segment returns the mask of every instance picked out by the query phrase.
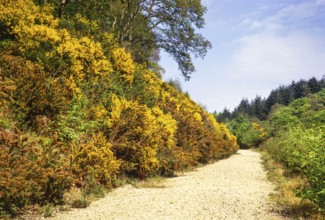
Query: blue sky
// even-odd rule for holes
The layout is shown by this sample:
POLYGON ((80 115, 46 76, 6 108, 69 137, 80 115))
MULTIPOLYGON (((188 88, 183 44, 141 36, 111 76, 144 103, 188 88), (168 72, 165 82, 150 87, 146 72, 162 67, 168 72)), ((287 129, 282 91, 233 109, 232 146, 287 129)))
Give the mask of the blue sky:
POLYGON ((281 85, 291 84, 292 80, 308 79, 314 76, 319 80, 325 73, 325 0, 202 0, 202 4, 206 6, 208 10, 205 16, 206 26, 199 31, 214 45, 203 60, 199 59, 194 60, 196 69, 189 82, 185 82, 176 64, 169 55, 162 53, 160 64, 166 71, 164 76, 165 80, 173 79, 181 82, 183 90, 187 91, 194 100, 205 107, 211 112, 215 111, 220 112, 226 107, 231 110, 238 105, 242 98, 254 99, 258 95, 266 98, 271 91, 281 85))

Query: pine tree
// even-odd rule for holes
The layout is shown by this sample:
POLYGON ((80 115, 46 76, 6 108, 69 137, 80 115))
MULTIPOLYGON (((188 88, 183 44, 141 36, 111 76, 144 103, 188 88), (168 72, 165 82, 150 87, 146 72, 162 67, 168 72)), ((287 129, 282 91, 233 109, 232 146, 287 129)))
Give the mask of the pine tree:
POLYGON ((305 80, 301 80, 295 85, 294 90, 294 99, 296 99, 300 98, 305 97, 309 94, 310 94, 310 90, 308 84, 305 80))

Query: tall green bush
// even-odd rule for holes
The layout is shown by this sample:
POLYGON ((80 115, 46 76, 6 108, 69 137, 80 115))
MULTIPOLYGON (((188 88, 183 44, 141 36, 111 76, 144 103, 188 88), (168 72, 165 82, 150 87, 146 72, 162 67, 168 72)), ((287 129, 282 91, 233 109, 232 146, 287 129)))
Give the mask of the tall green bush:
POLYGON ((271 131, 274 135, 267 144, 266 149, 275 159, 285 165, 288 171, 293 175, 299 174, 303 177, 306 183, 303 187, 296 195, 308 199, 314 203, 316 207, 324 211, 325 203, 325 131, 324 120, 325 104, 325 91, 324 89, 318 93, 308 97, 295 100, 289 106, 280 108, 273 112, 270 118, 271 131))
POLYGON ((285 164, 292 173, 300 173, 306 179, 307 183, 299 194, 302 198, 307 198, 316 204, 320 207, 325 207, 325 126, 318 128, 303 129, 300 127, 292 128, 284 135, 283 139, 278 146, 279 147, 278 156, 279 160, 285 164))

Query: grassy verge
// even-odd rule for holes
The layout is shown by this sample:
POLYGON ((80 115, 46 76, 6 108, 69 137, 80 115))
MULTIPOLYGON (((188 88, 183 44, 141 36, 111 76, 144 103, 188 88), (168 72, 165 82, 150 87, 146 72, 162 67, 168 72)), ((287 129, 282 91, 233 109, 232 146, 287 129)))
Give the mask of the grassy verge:
POLYGON ((153 177, 142 181, 138 181, 134 182, 133 186, 137 188, 165 188, 167 187, 164 183, 166 179, 167 178, 156 176, 158 177, 153 177))
POLYGON ((320 220, 325 219, 324 213, 316 209, 313 205, 308 199, 304 199, 297 197, 297 193, 302 189, 306 182, 300 175, 296 175, 288 172, 283 165, 273 160, 271 156, 267 152, 261 151, 262 159, 265 167, 267 171, 269 180, 276 184, 276 192, 270 195, 271 199, 278 205, 278 209, 281 214, 288 217, 292 219, 311 219, 320 220))

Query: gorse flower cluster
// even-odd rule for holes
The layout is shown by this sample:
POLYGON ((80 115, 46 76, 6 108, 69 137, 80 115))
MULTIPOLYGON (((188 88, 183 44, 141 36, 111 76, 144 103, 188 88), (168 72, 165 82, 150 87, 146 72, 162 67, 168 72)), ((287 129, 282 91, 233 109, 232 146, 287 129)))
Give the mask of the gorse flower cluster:
POLYGON ((213 116, 171 85, 164 82, 142 64, 135 63, 126 49, 118 47, 114 40, 114 35, 107 30, 92 36, 90 31, 99 28, 94 21, 90 21, 78 14, 71 21, 53 17, 53 8, 49 3, 39 7, 31 0, 5 0, 0 3, 0 125, 0 216, 6 214, 15 215, 26 206, 33 204, 64 203, 63 194, 73 187, 87 188, 97 186, 109 188, 117 186, 121 177, 146 178, 155 175, 172 176, 174 172, 194 167, 199 164, 229 156, 238 148, 235 137, 229 133, 225 126, 216 122, 213 116))

